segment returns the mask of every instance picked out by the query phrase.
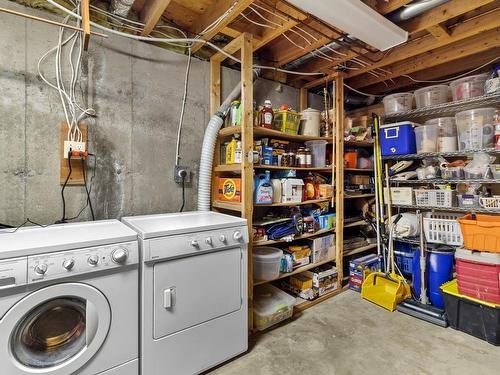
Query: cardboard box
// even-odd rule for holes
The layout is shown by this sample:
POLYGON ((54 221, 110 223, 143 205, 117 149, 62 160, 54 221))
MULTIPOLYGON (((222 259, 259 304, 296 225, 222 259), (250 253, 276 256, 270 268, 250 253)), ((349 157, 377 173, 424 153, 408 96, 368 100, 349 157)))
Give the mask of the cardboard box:
POLYGON ((320 184, 319 187, 319 192, 320 198, 331 198, 333 195, 333 186, 329 184, 320 184))
POLYGON ((325 235, 320 237, 309 239, 307 240, 311 249, 311 259, 312 263, 317 263, 329 259, 329 256, 335 252, 335 234, 325 235))
POLYGON ((347 178, 348 182, 353 185, 366 185, 370 184, 370 176, 364 175, 348 175, 347 178))
MULTIPOLYGON (((412 187, 391 187, 391 203, 398 205, 414 205, 414 196, 412 187)), ((388 191, 386 187, 384 187, 384 200, 388 202, 388 191)))
POLYGON ((281 184, 282 182, 282 197, 281 202, 286 203, 300 203, 302 200, 303 189, 304 183, 302 179, 297 179, 289 178, 287 179, 282 179, 281 184))
POLYGON ((241 178, 218 178, 218 199, 223 201, 240 202, 241 200, 241 178))
POLYGON ((286 250, 285 248, 286 253, 288 253, 292 255, 293 261, 293 268, 295 268, 306 265, 310 263, 310 259, 311 251, 310 247, 306 245, 307 246, 289 246, 286 250))
POLYGON ((349 289, 359 292, 361 291, 361 287, 367 275, 374 271, 379 269, 380 263, 378 256, 374 254, 370 254, 350 261, 349 266, 350 275, 349 278, 349 289))
POLYGON ((310 271, 305 271, 303 274, 307 277, 312 278, 312 288, 316 298, 321 296, 338 288, 338 273, 337 268, 333 265, 329 264, 325 264, 314 269, 310 271))
POLYGON ((298 274, 290 277, 289 280, 291 286, 301 291, 308 290, 306 289, 311 289, 313 286, 313 279, 303 274, 298 274))

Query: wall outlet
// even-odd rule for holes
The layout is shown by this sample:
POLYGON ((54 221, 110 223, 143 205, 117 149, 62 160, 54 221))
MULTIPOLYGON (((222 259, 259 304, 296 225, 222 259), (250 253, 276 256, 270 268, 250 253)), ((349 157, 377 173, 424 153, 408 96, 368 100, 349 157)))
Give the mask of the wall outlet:
POLYGON ((185 183, 189 183, 190 181, 190 177, 191 173, 190 168, 185 166, 181 166, 177 165, 174 169, 174 181, 177 183, 182 183, 182 180, 181 171, 185 170, 187 174, 184 180, 185 183))
POLYGON ((86 143, 84 142, 68 141, 64 141, 64 151, 63 155, 66 160, 68 158, 68 154, 70 150, 74 151, 78 151, 85 152, 86 150, 86 143))

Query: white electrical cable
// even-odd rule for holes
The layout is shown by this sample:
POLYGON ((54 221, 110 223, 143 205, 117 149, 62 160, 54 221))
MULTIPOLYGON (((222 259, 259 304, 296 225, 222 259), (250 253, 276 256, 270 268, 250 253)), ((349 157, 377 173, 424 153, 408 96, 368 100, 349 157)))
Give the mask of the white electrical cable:
POLYGON ((191 47, 188 50, 188 57, 186 70, 185 74, 184 87, 182 102, 181 107, 181 111, 179 120, 178 129, 176 148, 175 165, 178 166, 180 159, 180 142, 181 138, 183 121, 186 104, 187 99, 188 83, 190 70, 192 53, 191 52, 191 47))
POLYGON ((361 95, 371 97, 383 97, 386 95, 378 95, 365 93, 356 89, 355 89, 348 85, 344 83, 344 86, 353 91, 361 95))

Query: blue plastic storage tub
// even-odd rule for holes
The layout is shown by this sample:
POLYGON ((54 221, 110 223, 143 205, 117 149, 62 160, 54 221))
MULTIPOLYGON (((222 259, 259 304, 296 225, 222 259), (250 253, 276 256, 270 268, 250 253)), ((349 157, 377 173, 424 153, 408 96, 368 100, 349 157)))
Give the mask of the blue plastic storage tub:
POLYGON ((397 241, 394 241, 394 248, 395 260, 396 264, 401 271, 403 273, 408 276, 412 276, 413 268, 412 263, 415 250, 411 244, 397 241))
POLYGON ((381 154, 384 156, 411 154, 416 153, 416 142, 414 128, 417 124, 406 121, 402 122, 382 125, 380 128, 380 142, 381 154))

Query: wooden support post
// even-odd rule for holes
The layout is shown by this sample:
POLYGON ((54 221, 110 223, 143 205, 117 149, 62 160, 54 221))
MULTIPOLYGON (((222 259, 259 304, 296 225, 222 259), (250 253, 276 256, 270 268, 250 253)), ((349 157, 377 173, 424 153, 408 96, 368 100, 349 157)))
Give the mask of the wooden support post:
POLYGON ((85 52, 86 50, 87 52, 90 39, 90 17, 89 4, 89 0, 82 0, 81 3, 82 24, 83 34, 83 48, 85 52))
POLYGON ((210 61, 210 114, 212 117, 220 106, 221 102, 221 65, 220 61, 216 61, 212 59, 210 61))
POLYGON ((253 164, 248 159, 247 155, 252 152, 253 148, 253 72, 252 68, 253 58, 253 43, 251 34, 243 32, 241 40, 241 123, 242 129, 241 133, 242 137, 242 164, 243 168, 241 173, 242 179, 242 190, 241 194, 242 208, 242 217, 247 219, 249 232, 248 261, 248 308, 249 314, 248 319, 249 331, 253 330, 253 282, 252 249, 252 234, 253 202, 253 164))
POLYGON ((307 109, 308 103, 308 90, 305 88, 301 88, 299 93, 300 97, 299 96, 300 106, 300 111, 307 109))
POLYGON ((335 81, 335 111, 336 117, 335 136, 335 145, 336 149, 335 156, 335 166, 336 172, 335 177, 336 205, 336 264, 338 271, 339 288, 342 288, 343 272, 343 241, 344 219, 344 159, 343 157, 344 151, 344 86, 343 73, 339 73, 335 81))

